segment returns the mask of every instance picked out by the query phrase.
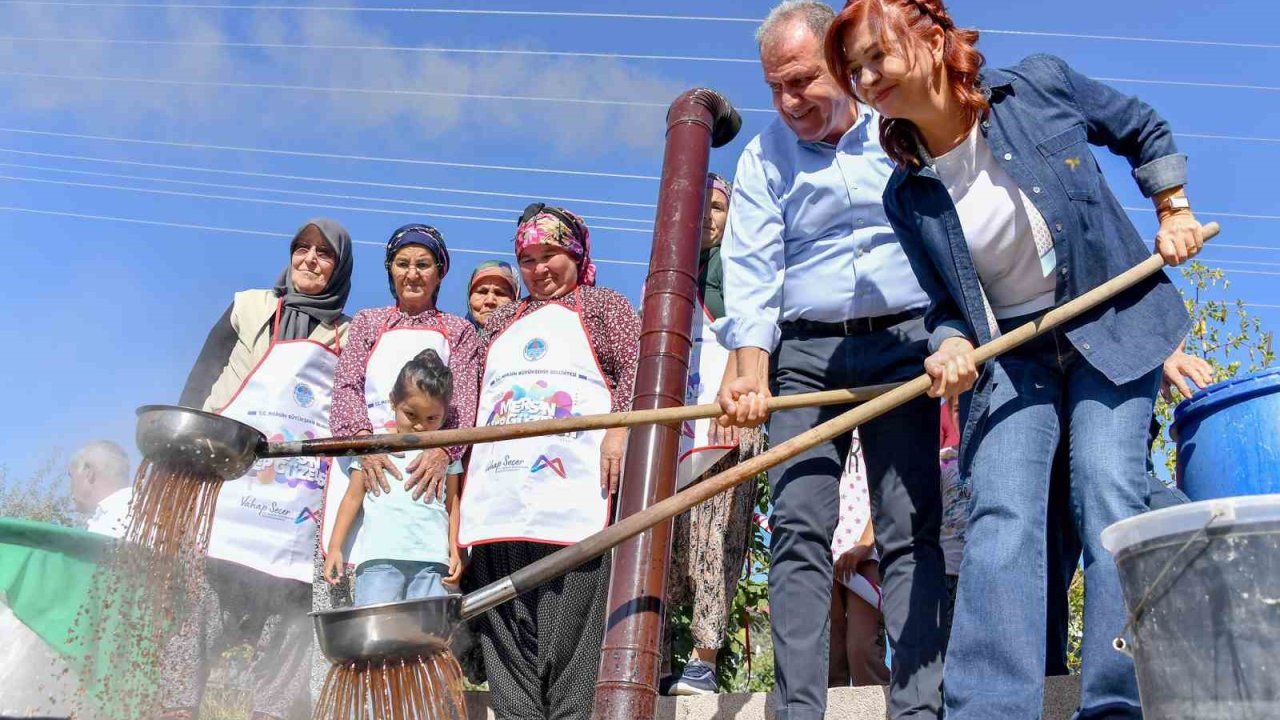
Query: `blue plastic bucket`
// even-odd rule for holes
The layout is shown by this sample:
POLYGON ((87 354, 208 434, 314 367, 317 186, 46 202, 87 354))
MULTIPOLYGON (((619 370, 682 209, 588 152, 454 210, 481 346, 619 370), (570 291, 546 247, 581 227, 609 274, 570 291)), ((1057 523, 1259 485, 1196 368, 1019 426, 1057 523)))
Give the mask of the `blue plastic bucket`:
POLYGON ((1280 494, 1207 500, 1149 512, 1116 523, 1102 531, 1101 542, 1114 555, 1129 616, 1127 631, 1116 647, 1132 654, 1145 720, 1274 720, 1280 717, 1280 561, 1280 494))
POLYGON ((1178 442, 1177 473, 1179 487, 1194 501, 1235 496, 1280 493, 1280 366, 1211 385, 1176 407, 1170 434, 1178 442))

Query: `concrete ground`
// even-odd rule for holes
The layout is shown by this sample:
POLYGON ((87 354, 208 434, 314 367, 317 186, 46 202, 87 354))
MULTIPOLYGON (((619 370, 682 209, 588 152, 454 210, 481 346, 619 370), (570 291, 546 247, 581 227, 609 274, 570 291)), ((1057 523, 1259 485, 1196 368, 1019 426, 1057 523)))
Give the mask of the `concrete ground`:
MULTIPOLYGON (((660 697, 654 720, 770 720, 774 717, 771 696, 761 693, 750 693, 674 698, 660 697)), ((837 688, 829 691, 827 717, 845 720, 883 720, 886 710, 885 689, 874 688, 837 688)), ((1076 709, 1079 698, 1079 676, 1046 678, 1045 706, 1043 720, 1069 720, 1076 709)), ((468 720, 492 720, 494 716, 487 706, 487 693, 468 693, 468 720)))

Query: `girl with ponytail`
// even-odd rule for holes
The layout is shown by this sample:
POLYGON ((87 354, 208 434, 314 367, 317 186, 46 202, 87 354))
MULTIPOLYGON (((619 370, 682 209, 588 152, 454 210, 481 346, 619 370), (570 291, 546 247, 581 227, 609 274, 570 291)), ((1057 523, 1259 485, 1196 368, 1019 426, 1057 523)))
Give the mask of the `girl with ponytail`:
MULTIPOLYGON (((366 605, 442 595, 456 588, 463 568, 457 542, 457 513, 461 468, 456 465, 449 468, 444 499, 428 496, 416 501, 411 491, 396 484, 379 498, 367 493, 362 470, 355 461, 350 470, 352 479, 342 500, 327 551, 324 577, 336 584, 344 574, 349 559, 355 563, 355 605, 366 605), (348 555, 347 542, 357 518, 361 521, 348 555)), ((425 349, 402 367, 389 395, 397 433, 418 433, 439 430, 445 421, 453 389, 453 376, 448 366, 434 349, 425 349)), ((409 459, 392 455, 388 460, 404 472, 409 459)))
POLYGON ((963 423, 959 472, 972 489, 967 540, 944 675, 947 720, 1038 717, 1042 709, 1046 592, 1046 516, 1064 508, 1048 508, 1050 471, 1060 435, 1069 445, 1070 509, 1083 546, 1086 593, 1080 718, 1140 718, 1141 712, 1132 660, 1110 647, 1126 620, 1115 564, 1099 540, 1102 528, 1145 510, 1147 433, 1164 361, 1182 340, 1191 323, 1177 293, 1163 273, 1118 296, 1103 307, 977 369, 969 356, 974 347, 1098 286, 1148 257, 1151 250, 1112 193, 1089 147, 1102 146, 1127 160, 1140 190, 1153 201, 1160 222, 1154 249, 1174 266, 1200 250, 1199 227, 1185 194, 1186 157, 1178 152, 1169 126, 1150 106, 1076 72, 1060 58, 1036 54, 1007 69, 985 69, 976 31, 958 27, 941 0, 851 0, 830 27, 823 49, 827 64, 846 92, 882 114, 882 145, 898 166, 883 194, 886 214, 930 303, 925 318, 932 354, 925 363, 935 397, 959 398, 963 423))

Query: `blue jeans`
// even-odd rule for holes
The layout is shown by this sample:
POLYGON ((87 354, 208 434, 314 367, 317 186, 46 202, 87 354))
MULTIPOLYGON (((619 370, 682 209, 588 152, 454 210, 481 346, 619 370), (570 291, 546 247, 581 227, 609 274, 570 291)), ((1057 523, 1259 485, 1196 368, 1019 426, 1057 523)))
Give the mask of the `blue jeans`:
POLYGON ((448 567, 442 563, 396 560, 370 560, 359 564, 355 573, 354 605, 358 606, 447 595, 449 591, 443 586, 443 579, 448 573, 448 567))
POLYGON ((1063 334, 1051 331, 997 360, 988 368, 990 401, 963 455, 972 490, 966 552, 961 566, 958 598, 944 675, 947 720, 1038 718, 1042 712, 1045 659, 1046 584, 1046 528, 1051 472, 1060 433, 1069 441, 1070 514, 1080 538, 1084 556, 1085 600, 1081 709, 1079 718, 1141 718, 1133 661, 1110 647, 1126 618, 1114 560, 1100 543, 1100 532, 1111 523, 1145 512, 1148 487, 1146 468, 1147 433, 1159 380, 1159 369, 1118 387, 1080 357, 1063 334))

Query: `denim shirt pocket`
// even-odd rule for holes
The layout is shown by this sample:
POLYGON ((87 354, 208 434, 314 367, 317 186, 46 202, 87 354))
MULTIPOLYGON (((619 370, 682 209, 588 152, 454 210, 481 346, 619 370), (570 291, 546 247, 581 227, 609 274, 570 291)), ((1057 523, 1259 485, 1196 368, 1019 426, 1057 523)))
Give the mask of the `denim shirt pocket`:
POLYGON ((1076 124, 1037 144, 1037 148, 1063 186, 1068 197, 1073 200, 1092 201, 1097 196, 1099 183, 1099 173, 1087 139, 1087 135, 1084 125, 1076 124))

